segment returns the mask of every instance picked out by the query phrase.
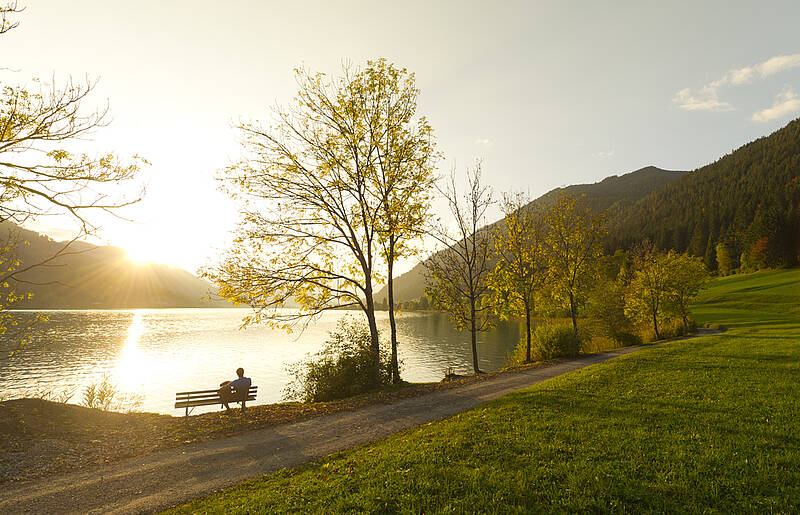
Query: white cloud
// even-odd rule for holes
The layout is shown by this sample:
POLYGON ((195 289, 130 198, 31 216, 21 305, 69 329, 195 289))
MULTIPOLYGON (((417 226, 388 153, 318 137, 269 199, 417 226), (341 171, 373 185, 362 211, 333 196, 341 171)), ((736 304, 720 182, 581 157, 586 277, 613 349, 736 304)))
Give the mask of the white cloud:
POLYGON ((787 88, 784 91, 777 95, 772 107, 761 110, 754 113, 751 118, 753 121, 764 122, 776 119, 800 111, 800 99, 791 89, 787 88))
POLYGON ((791 54, 775 56, 763 62, 754 65, 732 70, 719 79, 706 84, 695 93, 689 88, 678 91, 672 100, 680 108, 685 110, 726 111, 734 109, 732 105, 719 99, 718 92, 720 88, 750 83, 757 78, 762 78, 800 66, 800 54, 791 54))
POLYGON ((756 77, 762 78, 800 66, 800 54, 775 56, 759 64, 738 69, 732 70, 721 80, 728 83, 735 85, 745 84, 750 82, 756 77))
POLYGON ((756 73, 756 68, 752 67, 746 67, 736 70, 732 70, 728 75, 732 84, 737 85, 744 84, 751 81, 753 77, 756 73))
POLYGON ((676 93, 672 100, 682 109, 692 111, 698 110, 713 111, 729 111, 735 108, 729 103, 720 101, 717 90, 719 86, 718 82, 714 82, 701 88, 697 94, 693 94, 690 88, 686 88, 676 93))
POLYGON ((606 158, 614 156, 615 153, 614 150, 609 150, 607 151, 601 151, 593 154, 594 157, 601 158, 606 158))
POLYGON ((478 138, 480 139, 476 139, 474 143, 477 145, 480 145, 485 147, 488 148, 492 147, 494 144, 492 141, 486 138, 478 138))
POLYGON ((764 77, 800 66, 800 54, 793 54, 791 55, 775 56, 757 66, 762 77, 764 77))

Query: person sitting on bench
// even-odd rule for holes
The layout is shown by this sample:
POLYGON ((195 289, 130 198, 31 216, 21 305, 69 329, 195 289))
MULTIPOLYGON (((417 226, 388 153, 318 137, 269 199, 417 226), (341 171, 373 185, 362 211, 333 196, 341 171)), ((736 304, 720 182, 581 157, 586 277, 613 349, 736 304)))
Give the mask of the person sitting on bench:
POLYGON ((244 371, 241 367, 236 370, 238 378, 232 381, 225 381, 221 383, 218 392, 223 406, 230 412, 229 402, 241 402, 244 410, 244 401, 247 397, 249 389, 251 385, 251 379, 244 376, 244 371))

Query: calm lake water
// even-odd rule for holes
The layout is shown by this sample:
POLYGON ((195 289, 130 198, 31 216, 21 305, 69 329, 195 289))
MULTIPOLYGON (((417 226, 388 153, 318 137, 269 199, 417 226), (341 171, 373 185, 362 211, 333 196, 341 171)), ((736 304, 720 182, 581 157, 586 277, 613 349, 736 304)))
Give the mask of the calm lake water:
MULTIPOLYGON (((292 379, 286 370, 287 366, 318 350, 341 316, 363 316, 355 312, 328 312, 302 332, 288 333, 254 325, 240 331, 241 319, 250 311, 241 309, 155 309, 151 310, 78 310, 46 311, 49 321, 37 326, 35 341, 21 353, 8 359, 9 342, 0 340, 0 399, 16 398, 32 394, 74 392, 71 403, 80 403, 86 385, 100 382, 105 377, 116 384, 121 394, 139 400, 137 410, 179 415, 183 412, 174 408, 174 394, 179 391, 216 388, 221 381, 235 378, 235 368, 242 366, 259 390, 257 404, 283 400, 283 389, 292 379)), ((448 366, 463 374, 471 373, 469 333, 456 331, 442 313, 407 313, 398 318, 399 355, 402 362, 401 374, 405 380, 416 382, 441 380, 448 366)), ((502 368, 507 353, 513 349, 521 334, 517 323, 506 323, 491 332, 480 334, 478 350, 480 366, 486 371, 502 368)), ((389 327, 387 311, 378 314, 380 330, 388 338, 389 327)), ((21 317, 32 317, 34 312, 17 312, 21 317)))

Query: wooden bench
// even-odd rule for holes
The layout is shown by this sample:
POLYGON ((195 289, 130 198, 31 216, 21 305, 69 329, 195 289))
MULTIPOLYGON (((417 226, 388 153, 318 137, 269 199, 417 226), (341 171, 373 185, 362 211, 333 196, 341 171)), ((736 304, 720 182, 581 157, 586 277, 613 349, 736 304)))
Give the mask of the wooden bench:
MULTIPOLYGON (((192 407, 222 404, 222 400, 219 395, 218 389, 208 390, 184 392, 180 392, 176 393, 176 397, 175 408, 185 408, 186 412, 185 416, 188 422, 188 416, 192 407)), ((240 396, 237 390, 228 403, 238 402, 241 404, 243 413, 245 412, 246 402, 255 400, 258 386, 250 386, 246 396, 240 396)))

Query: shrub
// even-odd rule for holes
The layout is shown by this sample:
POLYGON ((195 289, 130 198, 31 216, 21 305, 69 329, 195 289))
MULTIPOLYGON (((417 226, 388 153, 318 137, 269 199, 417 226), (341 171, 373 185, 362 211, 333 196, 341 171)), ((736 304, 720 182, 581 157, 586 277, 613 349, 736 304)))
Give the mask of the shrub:
POLYGON ((679 319, 674 319, 664 322, 660 327, 660 332, 663 339, 667 339, 680 337, 685 335, 686 331, 682 321, 679 319))
MULTIPOLYGON (((669 339, 681 337, 696 332, 697 326, 696 322, 690 318, 687 319, 688 333, 681 318, 663 320, 659 325, 659 330, 662 339, 669 339)), ((647 327, 642 329, 639 336, 643 341, 650 342, 656 341, 654 332, 652 328, 647 327)))
MULTIPOLYGON (((370 390, 372 386, 370 379, 374 356, 371 344, 371 335, 366 323, 347 316, 339 320, 336 329, 331 332, 329 338, 319 352, 288 367, 289 371, 296 379, 284 389, 286 399, 299 399, 305 402, 324 402, 356 395, 370 390)), ((391 355, 382 349, 379 356, 380 362, 379 385, 389 384, 391 377, 391 355)))
POLYGON ((643 341, 640 335, 634 332, 630 331, 619 331, 614 337, 619 344, 624 347, 641 345, 643 341))
POLYGON ((619 343, 612 338, 602 335, 595 335, 590 338, 582 338, 581 347, 581 351, 584 353, 598 353, 619 348, 619 343))
MULTIPOLYGON (((83 397, 81 403, 84 406, 105 411, 133 411, 143 404, 140 396, 134 395, 128 395, 121 392, 116 384, 105 374, 99 383, 93 383, 86 386, 83 391, 83 397)), ((71 394, 66 399, 68 400, 71 394)))
POLYGON ((505 360, 505 368, 511 368, 525 364, 526 358, 526 352, 527 344, 525 335, 522 335, 521 341, 516 346, 513 351, 507 352, 505 360))
POLYGON ((542 360, 564 357, 573 357, 578 355, 581 347, 581 338, 573 332, 573 328, 569 325, 565 325, 546 323, 537 326, 534 330, 532 336, 531 353, 533 359, 542 360))
POLYGON ((105 410, 110 409, 117 395, 117 389, 116 385, 112 383, 108 377, 105 375, 100 383, 92 384, 86 386, 83 392, 83 400, 82 404, 87 407, 105 410))

